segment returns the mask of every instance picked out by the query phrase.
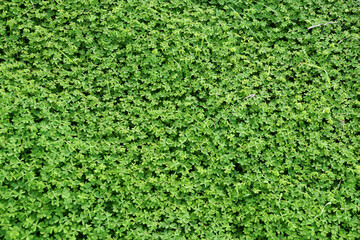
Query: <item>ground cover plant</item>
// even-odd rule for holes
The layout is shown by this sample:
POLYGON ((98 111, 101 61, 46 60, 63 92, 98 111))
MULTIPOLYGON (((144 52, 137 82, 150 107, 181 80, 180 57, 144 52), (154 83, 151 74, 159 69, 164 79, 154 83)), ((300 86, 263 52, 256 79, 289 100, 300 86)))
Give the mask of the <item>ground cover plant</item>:
POLYGON ((228 0, 130 0, 126 1, 94 0, 4 0, 0 5, 0 239, 360 239, 360 95, 359 66, 360 42, 360 2, 353 0, 284 0, 280 1, 228 0))

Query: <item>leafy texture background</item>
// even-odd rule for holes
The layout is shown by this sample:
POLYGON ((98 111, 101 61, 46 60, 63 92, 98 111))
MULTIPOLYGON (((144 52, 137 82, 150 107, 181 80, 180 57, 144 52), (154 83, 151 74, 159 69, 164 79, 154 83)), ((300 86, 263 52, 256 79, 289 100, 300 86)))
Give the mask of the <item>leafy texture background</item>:
POLYGON ((116 1, 74 0, 70 1, 4 0, 0 5, 0 239, 360 239, 360 116, 359 47, 360 7, 358 1, 332 0, 237 1, 233 0, 172 1, 142 0, 116 1), (338 22, 312 28, 308 27, 328 22, 338 22))

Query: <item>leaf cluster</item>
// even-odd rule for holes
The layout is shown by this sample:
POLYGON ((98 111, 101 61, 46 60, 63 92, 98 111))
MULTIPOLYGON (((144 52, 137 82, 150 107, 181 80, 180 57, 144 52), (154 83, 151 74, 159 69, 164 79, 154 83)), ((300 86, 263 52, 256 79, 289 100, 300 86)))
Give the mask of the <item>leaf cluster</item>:
POLYGON ((0 239, 360 239, 360 156, 359 7, 357 1, 307 0, 261 1, 207 0, 142 0, 116 1, 74 0, 70 1, 6 0, 0 4, 0 139, 0 239))

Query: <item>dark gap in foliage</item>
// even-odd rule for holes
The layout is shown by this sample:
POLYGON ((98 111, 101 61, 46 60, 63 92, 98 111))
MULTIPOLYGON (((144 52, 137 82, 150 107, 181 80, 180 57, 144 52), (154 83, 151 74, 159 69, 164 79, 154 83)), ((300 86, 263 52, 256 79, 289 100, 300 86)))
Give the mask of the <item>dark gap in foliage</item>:
POLYGON ((42 189, 42 193, 45 194, 52 191, 52 190, 56 190, 58 187, 55 185, 51 183, 50 184, 46 184, 48 185, 42 189))
MULTIPOLYGON (((235 235, 235 237, 239 237, 244 236, 244 230, 245 228, 243 224, 239 223, 230 223, 230 225, 233 230, 232 230, 235 235)), ((239 217, 239 213, 237 211, 234 215, 235 219, 239 217)))
POLYGON ((77 239, 88 239, 87 235, 82 234, 84 233, 78 232, 76 238, 77 239))
POLYGON ((104 206, 105 204, 105 208, 104 210, 109 213, 113 213, 111 214, 115 213, 113 211, 113 206, 114 202, 112 201, 105 201, 104 206))
POLYGON ((78 122, 74 121, 70 121, 70 126, 71 126, 75 128, 78 126, 78 122))
POLYGON ((27 160, 27 159, 31 153, 31 150, 33 149, 29 148, 25 148, 24 150, 19 153, 19 159, 23 160, 27 160))
POLYGON ((5 30, 6 37, 9 37, 11 34, 11 30, 9 26, 7 26, 6 25, 5 30))
POLYGON ((34 123, 40 123, 45 120, 43 117, 42 118, 40 114, 37 110, 38 113, 33 114, 34 118, 34 123))
POLYGON ((234 168, 235 171, 240 174, 244 174, 244 171, 242 166, 238 162, 234 162, 235 167, 234 168))
POLYGON ((80 179, 81 182, 84 183, 90 183, 90 182, 87 177, 85 172, 84 175, 83 173, 80 179))
POLYGON ((30 39, 29 41, 28 37, 25 37, 23 31, 25 30, 21 29, 20 30, 20 34, 22 42, 26 45, 29 45, 30 39))
POLYGON ((339 225, 342 230, 350 232, 352 229, 351 225, 350 227, 348 223, 341 222, 339 225))
POLYGON ((269 97, 264 98, 266 104, 270 104, 272 101, 276 99, 274 95, 270 95, 269 97))
POLYGON ((169 176, 170 174, 170 176, 174 175, 179 179, 181 179, 183 175, 182 172, 183 171, 177 170, 171 170, 167 172, 169 176))
MULTIPOLYGON (((0 63, 4 62, 5 60, 5 53, 2 47, 0 47, 0 63)), ((7 90, 6 85, 3 89, 7 90)))
POLYGON ((356 191, 360 191, 360 183, 359 183, 355 185, 355 189, 356 191))
POLYGON ((116 234, 115 230, 113 229, 109 229, 108 231, 109 235, 115 238, 116 234))
POLYGON ((196 170, 194 165, 189 165, 191 166, 187 168, 187 170, 189 174, 195 172, 196 170))
POLYGON ((54 91, 55 93, 59 93, 64 91, 64 88, 61 84, 57 83, 56 83, 54 91))

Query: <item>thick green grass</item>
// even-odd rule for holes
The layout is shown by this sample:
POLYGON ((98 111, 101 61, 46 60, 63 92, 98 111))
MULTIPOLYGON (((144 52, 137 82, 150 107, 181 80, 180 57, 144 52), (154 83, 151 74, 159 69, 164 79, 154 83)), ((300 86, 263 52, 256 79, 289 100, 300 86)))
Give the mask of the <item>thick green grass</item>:
POLYGON ((360 7, 357 1, 304 0, 264 1, 207 0, 201 1, 165 0, 106 1, 82 0, 76 1, 4 0, 0 5, 0 239, 309 239, 360 239, 360 60, 360 7))

